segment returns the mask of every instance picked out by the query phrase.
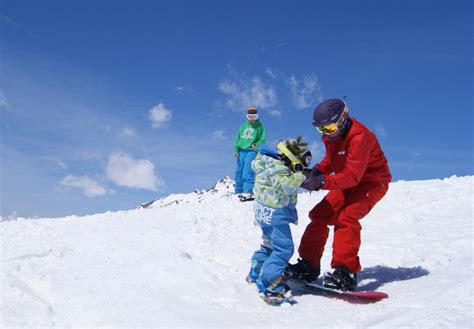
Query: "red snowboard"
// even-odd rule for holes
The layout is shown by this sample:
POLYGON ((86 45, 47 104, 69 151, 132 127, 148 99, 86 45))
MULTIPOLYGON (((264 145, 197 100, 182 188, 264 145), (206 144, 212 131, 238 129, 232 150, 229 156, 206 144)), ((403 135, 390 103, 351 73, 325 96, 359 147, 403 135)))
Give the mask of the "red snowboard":
POLYGON ((390 297, 386 293, 375 291, 342 291, 324 287, 324 286, 314 283, 307 283, 306 285, 311 288, 315 291, 319 291, 323 295, 331 297, 345 300, 352 303, 373 303, 378 301, 390 297))

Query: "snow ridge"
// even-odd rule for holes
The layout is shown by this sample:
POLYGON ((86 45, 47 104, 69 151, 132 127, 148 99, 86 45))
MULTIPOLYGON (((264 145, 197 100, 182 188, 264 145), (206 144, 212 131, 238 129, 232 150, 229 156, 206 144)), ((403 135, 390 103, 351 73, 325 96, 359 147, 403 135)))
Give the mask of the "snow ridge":
POLYGON ((174 204, 177 205, 182 203, 197 202, 201 202, 206 199, 210 195, 225 196, 227 197, 233 194, 235 183, 229 176, 225 176, 224 178, 216 182, 213 187, 206 190, 196 190, 191 194, 172 194, 164 198, 159 199, 150 201, 142 204, 137 207, 139 209, 162 207, 166 207, 174 204))

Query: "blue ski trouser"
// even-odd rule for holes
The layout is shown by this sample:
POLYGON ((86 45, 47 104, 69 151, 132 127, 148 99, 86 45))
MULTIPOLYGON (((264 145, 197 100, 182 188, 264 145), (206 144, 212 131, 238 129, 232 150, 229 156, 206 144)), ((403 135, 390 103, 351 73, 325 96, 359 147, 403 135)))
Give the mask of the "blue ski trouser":
POLYGON ((293 254, 294 250, 294 246, 289 225, 289 224, 275 225, 277 226, 267 225, 261 225, 263 242, 260 247, 260 249, 254 252, 251 261, 251 267, 249 277, 254 281, 256 281, 259 291, 262 292, 270 288, 271 290, 278 289, 278 287, 273 287, 273 285, 283 274, 287 265, 293 254))
POLYGON ((257 152, 253 150, 240 150, 238 155, 237 162, 237 168, 235 174, 235 193, 252 193, 254 188, 255 174, 251 166, 252 161, 256 158, 257 152))

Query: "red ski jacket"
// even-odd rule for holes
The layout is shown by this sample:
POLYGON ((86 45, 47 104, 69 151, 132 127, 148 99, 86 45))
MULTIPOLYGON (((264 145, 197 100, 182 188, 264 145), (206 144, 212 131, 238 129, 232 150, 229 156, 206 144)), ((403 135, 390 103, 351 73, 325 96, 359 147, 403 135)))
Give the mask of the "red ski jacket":
POLYGON ((343 140, 330 141, 327 136, 323 136, 323 140, 326 150, 325 156, 321 162, 315 166, 324 174, 326 181, 322 188, 328 190, 348 189, 354 187, 360 183, 378 181, 388 185, 392 178, 391 174, 388 167, 387 160, 379 144, 375 134, 355 119, 351 118, 352 124, 343 140))

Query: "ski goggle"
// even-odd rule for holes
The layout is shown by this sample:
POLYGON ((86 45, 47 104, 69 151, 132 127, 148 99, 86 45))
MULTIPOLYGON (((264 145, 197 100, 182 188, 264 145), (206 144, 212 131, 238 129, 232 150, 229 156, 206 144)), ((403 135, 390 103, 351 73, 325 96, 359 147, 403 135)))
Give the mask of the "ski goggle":
POLYGON ((323 134, 330 135, 337 131, 338 129, 342 127, 344 123, 348 116, 348 109, 347 105, 346 105, 340 117, 336 122, 321 126, 317 126, 315 127, 319 132, 323 134))
POLYGON ((329 135, 332 134, 338 130, 338 127, 336 123, 332 123, 327 125, 314 127, 320 132, 320 133, 329 135))
POLYGON ((247 119, 250 120, 257 120, 258 118, 258 114, 247 114, 247 119))
POLYGON ((291 161, 290 168, 292 171, 297 172, 301 171, 304 169, 304 165, 295 156, 281 141, 277 146, 278 150, 279 150, 291 161))

